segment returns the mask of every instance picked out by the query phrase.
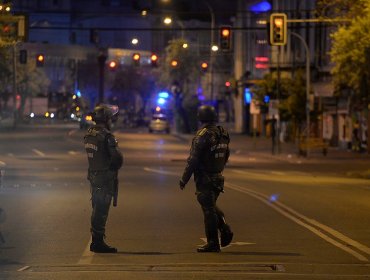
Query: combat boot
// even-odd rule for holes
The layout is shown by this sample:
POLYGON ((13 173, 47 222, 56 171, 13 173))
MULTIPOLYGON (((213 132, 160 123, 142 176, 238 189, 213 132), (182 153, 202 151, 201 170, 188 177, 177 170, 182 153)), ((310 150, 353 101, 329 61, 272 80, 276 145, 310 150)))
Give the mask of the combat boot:
POLYGON ((93 237, 92 242, 90 245, 90 251, 97 253, 117 253, 117 249, 106 244, 103 237, 93 237))
POLYGON ((233 238, 233 232, 231 230, 230 226, 226 224, 225 223, 220 231, 221 235, 220 237, 221 241, 221 247, 224 247, 230 244, 233 238))
POLYGON ((201 253, 216 252, 220 252, 220 246, 218 242, 216 241, 209 241, 208 243, 198 248, 197 247, 197 252, 201 253))

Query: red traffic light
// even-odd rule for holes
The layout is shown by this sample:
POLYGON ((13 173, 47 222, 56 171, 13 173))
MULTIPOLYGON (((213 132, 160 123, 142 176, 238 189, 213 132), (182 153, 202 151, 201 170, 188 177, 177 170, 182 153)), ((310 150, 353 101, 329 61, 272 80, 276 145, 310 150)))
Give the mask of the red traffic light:
POLYGON ((230 81, 226 81, 225 84, 226 87, 230 87, 231 85, 230 81))
POLYGON ((221 50, 226 51, 227 51, 231 49, 231 27, 229 26, 224 26, 220 28, 219 39, 220 46, 221 50))
POLYGON ((43 54, 40 54, 36 55, 36 66, 38 67, 42 67, 44 64, 45 59, 43 54))
POLYGON ((140 54, 136 53, 134 53, 132 57, 134 61, 139 61, 140 59, 140 54))
POLYGON ((172 60, 171 63, 172 68, 173 67, 177 67, 178 65, 178 61, 176 60, 172 60))
POLYGON ((113 61, 110 61, 108 65, 110 69, 115 69, 117 66, 117 62, 112 60, 113 61))
POLYGON ((158 66, 157 65, 158 60, 158 56, 156 54, 152 54, 150 58, 151 58, 151 65, 154 67, 158 66))
POLYGON ((287 42, 287 15, 283 13, 273 13, 270 15, 269 36, 269 41, 271 45, 285 45, 287 42))
POLYGON ((157 61, 158 60, 158 56, 156 54, 152 54, 151 57, 151 61, 157 61))

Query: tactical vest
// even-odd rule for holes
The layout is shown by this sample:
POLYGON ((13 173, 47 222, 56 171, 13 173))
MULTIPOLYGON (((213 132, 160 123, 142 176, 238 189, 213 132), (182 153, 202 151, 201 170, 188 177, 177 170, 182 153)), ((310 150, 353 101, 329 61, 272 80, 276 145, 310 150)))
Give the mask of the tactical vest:
POLYGON ((208 173, 219 173, 223 171, 226 161, 226 157, 229 149, 228 145, 230 141, 229 135, 222 127, 218 126, 211 126, 204 129, 207 129, 205 133, 204 137, 207 137, 209 143, 203 152, 204 152, 204 156, 201 159, 201 169, 208 173))
POLYGON ((108 170, 110 166, 110 161, 109 152, 107 146, 107 142, 106 140, 108 135, 110 135, 109 131, 104 128, 100 127, 91 127, 88 131, 84 138, 85 148, 87 154, 89 166, 89 171, 97 171, 108 170))

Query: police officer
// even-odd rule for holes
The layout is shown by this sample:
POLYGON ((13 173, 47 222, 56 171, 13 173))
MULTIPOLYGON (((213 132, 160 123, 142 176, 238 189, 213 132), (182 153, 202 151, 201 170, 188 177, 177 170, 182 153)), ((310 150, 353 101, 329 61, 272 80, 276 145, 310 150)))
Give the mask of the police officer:
POLYGON ((207 244, 197 249, 198 252, 220 252, 220 247, 218 235, 219 230, 221 234, 221 247, 229 245, 233 237, 233 233, 230 228, 225 222, 224 213, 217 207, 216 202, 220 193, 223 192, 224 180, 222 173, 230 154, 229 147, 230 138, 228 132, 222 127, 216 125, 217 116, 214 107, 205 105, 198 108, 198 119, 202 124, 201 128, 193 139, 192 144, 186 166, 179 184, 181 189, 184 189, 193 173, 196 186, 196 191, 197 199, 201 206, 204 217, 205 231, 207 239, 207 244))
POLYGON ((91 226, 92 242, 90 245, 90 251, 98 253, 116 253, 117 249, 108 245, 104 242, 105 234, 105 227, 112 198, 116 197, 118 188, 118 171, 121 167, 123 163, 123 157, 118 147, 117 141, 110 131, 112 122, 112 118, 119 110, 113 110, 113 106, 103 104, 96 107, 93 113, 93 119, 96 124, 88 129, 87 133, 84 138, 85 147, 87 154, 89 167, 88 172, 88 179, 91 185, 92 205, 91 226))

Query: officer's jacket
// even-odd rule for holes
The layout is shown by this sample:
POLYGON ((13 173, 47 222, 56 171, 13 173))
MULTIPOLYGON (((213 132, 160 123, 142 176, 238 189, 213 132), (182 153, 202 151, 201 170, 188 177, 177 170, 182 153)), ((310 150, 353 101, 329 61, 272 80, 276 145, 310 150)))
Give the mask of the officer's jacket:
POLYGON ((230 140, 229 135, 223 127, 212 124, 207 124, 197 132, 192 142, 192 145, 190 150, 190 154, 187 160, 187 164, 182 177, 182 182, 187 183, 191 177, 193 172, 197 178, 203 174, 211 175, 223 172, 224 167, 228 160, 230 154, 229 145, 230 140))
POLYGON ((89 171, 118 170, 122 165, 123 161, 123 157, 120 151, 119 151, 117 142, 115 138, 108 129, 100 125, 96 125, 88 129, 87 133, 84 138, 85 148, 87 154, 89 166, 89 171))

